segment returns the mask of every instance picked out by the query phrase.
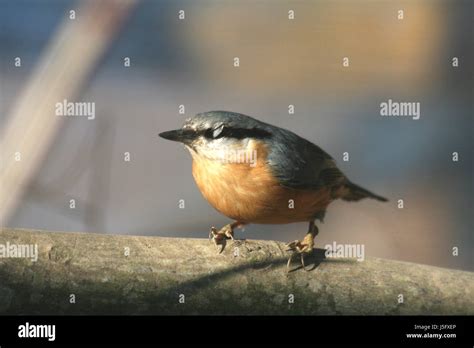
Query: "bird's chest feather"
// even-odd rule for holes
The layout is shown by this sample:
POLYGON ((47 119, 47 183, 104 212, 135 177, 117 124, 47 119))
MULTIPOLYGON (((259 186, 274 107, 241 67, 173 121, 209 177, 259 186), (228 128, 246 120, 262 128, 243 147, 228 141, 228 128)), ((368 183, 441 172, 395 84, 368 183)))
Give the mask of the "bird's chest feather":
POLYGON ((197 185, 205 198, 212 206, 225 215, 233 219, 244 222, 261 223, 284 223, 309 220, 314 213, 327 205, 329 201, 329 195, 324 192, 310 192, 300 191, 283 187, 273 176, 265 161, 266 157, 266 150, 260 147, 257 151, 257 160, 254 166, 247 163, 227 163, 217 160, 213 160, 197 155, 193 155, 193 175, 197 185))
POLYGON ((193 175, 197 185, 203 195, 208 201, 212 205, 223 214, 237 220, 249 220, 259 214, 264 207, 269 205, 272 198, 272 193, 279 184, 272 176, 264 164, 264 159, 262 155, 257 155, 257 159, 255 165, 248 163, 235 163, 212 159, 208 159, 201 156, 193 156, 193 175))

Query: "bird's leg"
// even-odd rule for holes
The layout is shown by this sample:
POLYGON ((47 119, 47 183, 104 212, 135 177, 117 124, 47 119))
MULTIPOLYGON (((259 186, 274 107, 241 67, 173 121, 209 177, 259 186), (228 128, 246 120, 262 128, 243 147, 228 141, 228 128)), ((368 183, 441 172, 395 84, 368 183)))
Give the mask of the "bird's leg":
POLYGON ((219 254, 225 249, 227 239, 231 239, 234 240, 234 229, 242 227, 245 224, 239 221, 234 222, 226 225, 219 230, 217 230, 214 226, 210 228, 209 239, 213 241, 217 248, 219 254))
POLYGON ((288 260, 287 267, 288 271, 290 271, 290 266, 293 259, 296 255, 300 255, 301 262, 303 269, 307 271, 304 261, 304 255, 312 252, 314 245, 314 239, 319 232, 318 227, 316 226, 314 221, 310 221, 309 225, 309 229, 306 235, 302 241, 296 240, 285 245, 288 247, 287 251, 293 252, 288 260))

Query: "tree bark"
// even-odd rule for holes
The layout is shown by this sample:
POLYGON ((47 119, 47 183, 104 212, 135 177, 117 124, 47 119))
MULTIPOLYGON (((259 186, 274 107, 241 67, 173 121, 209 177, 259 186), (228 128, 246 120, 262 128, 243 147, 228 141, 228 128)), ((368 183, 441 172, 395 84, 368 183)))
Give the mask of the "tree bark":
POLYGON ((63 233, 4 228, 0 234, 0 245, 37 244, 39 259, 35 262, 28 258, 0 258, 0 314, 165 314, 312 315, 393 315, 408 314, 435 315, 474 314, 474 273, 411 263, 367 257, 361 262, 348 259, 325 259, 324 250, 318 249, 307 260, 307 265, 313 264, 314 269, 308 272, 298 269, 287 274, 286 263, 288 256, 283 243, 272 241, 229 241, 223 253, 217 254, 215 246, 206 239, 192 239, 110 235, 83 233, 63 233))

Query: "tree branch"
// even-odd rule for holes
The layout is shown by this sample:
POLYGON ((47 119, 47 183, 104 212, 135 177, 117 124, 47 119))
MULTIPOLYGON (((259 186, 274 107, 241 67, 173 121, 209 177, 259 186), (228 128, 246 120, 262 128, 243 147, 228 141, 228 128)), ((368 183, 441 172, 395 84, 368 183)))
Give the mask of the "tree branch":
POLYGON ((324 251, 319 249, 306 261, 318 267, 308 273, 301 269, 286 274, 287 255, 281 242, 248 240, 243 242, 229 242, 223 253, 218 255, 215 248, 208 240, 175 238, 125 236, 81 233, 58 233, 4 228, 0 234, 0 245, 36 244, 38 248, 38 261, 34 262, 27 258, 0 258, 0 314, 286 314, 393 314, 474 314, 474 273, 369 257, 362 262, 338 259, 324 259, 324 251), (403 303, 398 302, 399 294, 403 295, 403 303), (72 293, 76 303, 71 303, 72 293))

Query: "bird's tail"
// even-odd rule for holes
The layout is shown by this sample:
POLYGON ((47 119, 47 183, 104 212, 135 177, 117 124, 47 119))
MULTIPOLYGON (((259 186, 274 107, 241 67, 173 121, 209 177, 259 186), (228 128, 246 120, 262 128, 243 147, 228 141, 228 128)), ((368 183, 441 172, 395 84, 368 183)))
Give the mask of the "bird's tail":
POLYGON ((344 200, 349 201, 358 201, 365 198, 370 198, 375 199, 382 202, 386 202, 389 200, 381 196, 375 194, 353 183, 348 181, 344 186, 345 190, 344 189, 345 193, 341 198, 344 200))

